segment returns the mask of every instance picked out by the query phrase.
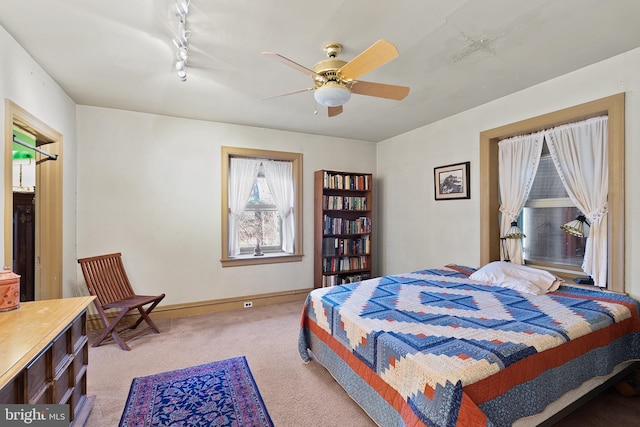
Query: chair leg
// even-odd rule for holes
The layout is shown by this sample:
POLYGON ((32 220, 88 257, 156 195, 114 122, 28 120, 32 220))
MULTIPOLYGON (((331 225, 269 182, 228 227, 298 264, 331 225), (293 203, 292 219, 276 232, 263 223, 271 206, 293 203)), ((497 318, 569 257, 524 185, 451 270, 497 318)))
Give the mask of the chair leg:
POLYGON ((118 333, 114 331, 111 335, 112 335, 113 339, 117 342, 122 349, 126 351, 130 351, 131 349, 126 343, 119 335, 118 333))
POLYGON ((115 328, 120 320, 127 314, 127 310, 121 310, 118 314, 118 316, 110 322, 106 316, 101 316, 105 324, 105 328, 98 338, 97 338, 92 347, 98 347, 107 336, 110 334, 123 350, 129 351, 130 347, 122 340, 115 328))
POLYGON ((136 322, 131 326, 131 330, 137 328, 144 319, 147 323, 156 333, 160 332, 155 324, 149 316, 152 310, 158 305, 160 301, 156 301, 145 310, 144 311, 143 307, 138 307, 138 309, 140 316, 136 322))

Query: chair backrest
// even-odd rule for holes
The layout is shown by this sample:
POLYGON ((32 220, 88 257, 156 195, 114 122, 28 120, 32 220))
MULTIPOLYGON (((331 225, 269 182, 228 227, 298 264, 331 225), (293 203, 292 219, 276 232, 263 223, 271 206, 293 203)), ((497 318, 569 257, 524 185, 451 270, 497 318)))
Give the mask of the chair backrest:
POLYGON ((91 295, 96 296, 101 306, 135 295, 124 268, 121 253, 110 254, 79 259, 78 262, 81 266, 84 277, 89 291, 91 295))

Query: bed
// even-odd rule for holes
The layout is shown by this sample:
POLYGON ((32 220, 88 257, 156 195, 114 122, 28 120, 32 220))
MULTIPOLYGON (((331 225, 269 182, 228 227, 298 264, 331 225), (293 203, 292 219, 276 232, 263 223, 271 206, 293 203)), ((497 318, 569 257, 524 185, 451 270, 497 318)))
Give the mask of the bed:
POLYGON ((535 425, 549 416, 549 408, 567 405, 562 399, 573 401, 572 392, 582 394, 640 357, 640 305, 633 299, 622 295, 565 285, 557 281, 547 289, 531 292, 507 281, 494 283, 477 275, 484 270, 451 264, 443 267, 375 278, 355 283, 312 290, 304 303, 299 339, 299 352, 305 362, 314 359, 323 365, 379 426, 492 426, 535 425))

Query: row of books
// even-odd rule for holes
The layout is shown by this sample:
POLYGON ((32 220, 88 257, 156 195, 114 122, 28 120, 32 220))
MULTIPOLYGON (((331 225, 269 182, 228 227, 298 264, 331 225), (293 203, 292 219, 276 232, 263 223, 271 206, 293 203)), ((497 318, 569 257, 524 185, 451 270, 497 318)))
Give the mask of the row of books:
POLYGON ((323 256, 357 255, 366 254, 370 254, 370 237, 367 235, 360 238, 347 238, 327 237, 323 238, 323 256))
POLYGON ((363 270, 369 268, 369 256, 348 256, 350 257, 331 258, 327 258, 323 259, 323 272, 335 272, 355 270, 363 270))
POLYGON ((367 197, 340 196, 328 195, 323 195, 323 210, 367 210, 367 197))
POLYGON ((323 181, 324 188, 331 189, 365 190, 366 192, 370 187, 370 175, 357 175, 335 174, 325 171, 324 174, 323 181))
POLYGON ((323 276, 322 281, 322 286, 327 287, 346 284, 349 283, 353 283, 357 282, 371 278, 370 273, 362 273, 364 274, 346 275, 329 275, 323 276))
POLYGON ((371 219, 367 217, 361 217, 354 220, 350 220, 338 217, 332 217, 324 214, 323 219, 323 235, 336 234, 356 234, 371 233, 371 219))

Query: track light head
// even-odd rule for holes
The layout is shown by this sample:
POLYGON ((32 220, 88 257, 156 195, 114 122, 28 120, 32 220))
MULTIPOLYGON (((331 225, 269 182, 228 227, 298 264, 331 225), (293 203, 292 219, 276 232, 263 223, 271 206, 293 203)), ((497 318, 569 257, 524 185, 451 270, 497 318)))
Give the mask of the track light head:
POLYGON ((178 49, 186 49, 187 47, 187 40, 185 36, 184 38, 184 35, 172 38, 173 42, 178 49))
POLYGON ((188 58, 188 48, 185 46, 178 49, 177 55, 178 59, 183 60, 186 62, 188 58))
POLYGON ((188 9, 190 1, 180 0, 174 4, 173 8, 174 14, 178 17, 185 17, 188 13, 188 9))
POLYGON ((182 60, 178 60, 175 65, 176 69, 178 72, 182 71, 186 71, 186 61, 182 60))

